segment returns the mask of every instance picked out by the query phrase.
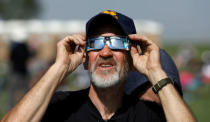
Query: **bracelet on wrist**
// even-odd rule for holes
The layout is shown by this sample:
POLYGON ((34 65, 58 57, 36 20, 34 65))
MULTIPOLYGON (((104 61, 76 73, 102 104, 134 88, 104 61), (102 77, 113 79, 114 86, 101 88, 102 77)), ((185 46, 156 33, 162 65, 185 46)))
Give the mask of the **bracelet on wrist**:
POLYGON ((170 84, 168 83, 174 84, 172 80, 169 78, 165 78, 161 80, 156 83, 152 88, 153 91, 156 95, 158 92, 158 91, 168 84, 170 84))

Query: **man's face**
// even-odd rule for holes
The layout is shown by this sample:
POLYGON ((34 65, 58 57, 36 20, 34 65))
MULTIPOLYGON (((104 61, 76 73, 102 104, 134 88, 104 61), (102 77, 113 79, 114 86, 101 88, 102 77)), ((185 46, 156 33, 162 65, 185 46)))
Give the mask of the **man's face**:
MULTIPOLYGON (((127 53, 126 51, 118 50, 112 51, 106 44, 101 50, 95 51, 91 51, 88 53, 89 59, 89 72, 91 81, 96 87, 103 88, 107 88, 115 85, 126 80, 129 69, 128 59, 127 57, 127 53)), ((105 26, 101 26, 95 30, 95 32, 93 36, 110 36, 121 35, 122 33, 119 29, 111 25, 103 25, 105 26)))

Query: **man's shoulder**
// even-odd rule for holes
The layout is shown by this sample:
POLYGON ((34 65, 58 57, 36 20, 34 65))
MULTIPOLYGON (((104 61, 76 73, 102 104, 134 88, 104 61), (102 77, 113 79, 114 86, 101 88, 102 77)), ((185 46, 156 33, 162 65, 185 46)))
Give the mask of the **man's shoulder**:
POLYGON ((136 120, 134 121, 154 121, 159 122, 159 121, 163 122, 167 121, 165 119, 165 116, 162 108, 161 105, 158 104, 154 102, 149 101, 141 100, 137 97, 132 95, 126 95, 124 98, 123 106, 123 110, 126 110, 129 114, 131 116, 136 120))
POLYGON ((154 109, 161 110, 162 109, 161 105, 160 105, 155 102, 144 100, 142 100, 137 97, 133 95, 126 95, 125 99, 126 103, 126 104, 134 106, 136 108, 140 108, 140 110, 144 111, 144 109, 154 109))
POLYGON ((137 113, 144 115, 146 114, 144 113, 147 113, 147 117, 151 119, 152 120, 164 122, 166 121, 165 115, 163 110, 162 106, 156 103, 156 102, 142 100, 138 100, 140 101, 136 104, 137 113))
POLYGON ((83 89, 85 90, 75 91, 59 91, 55 92, 45 113, 42 120, 43 122, 46 121, 65 121, 63 120, 68 119, 71 114, 76 111, 83 105, 85 104, 88 99, 88 93, 89 89, 83 89))
POLYGON ((82 89, 84 90, 74 91, 59 91, 55 92, 53 96, 52 97, 50 104, 54 104, 62 102, 66 102, 70 100, 71 102, 76 101, 79 99, 83 98, 87 98, 88 96, 89 89, 82 89))

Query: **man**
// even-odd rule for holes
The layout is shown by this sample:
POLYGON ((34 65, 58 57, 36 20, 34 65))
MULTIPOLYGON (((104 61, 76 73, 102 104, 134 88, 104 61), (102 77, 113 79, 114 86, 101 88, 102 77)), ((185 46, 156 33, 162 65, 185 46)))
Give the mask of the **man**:
POLYGON ((70 121, 77 122, 88 121, 92 122, 109 121, 121 122, 140 121, 164 121, 163 113, 158 113, 150 109, 151 107, 139 100, 131 96, 124 95, 126 79, 129 71, 136 70, 144 74, 155 87, 154 91, 157 93, 160 98, 161 102, 167 121, 195 121, 192 115, 172 84, 169 82, 171 82, 167 77, 166 73, 161 69, 159 49, 153 42, 145 37, 136 34, 136 32, 133 20, 126 16, 113 11, 105 11, 88 20, 86 27, 86 37, 79 35, 71 35, 60 41, 57 45, 57 55, 55 63, 51 66, 45 75, 41 79, 25 96, 12 110, 7 113, 3 119, 3 121, 41 121, 70 121), (53 96, 53 94, 59 84, 67 75, 75 70, 82 62, 85 62, 85 68, 89 70, 91 82, 90 88, 88 89, 77 92, 59 92, 53 96), (142 55, 139 55, 137 44, 141 44, 142 55), (160 83, 158 88, 156 84, 160 83))

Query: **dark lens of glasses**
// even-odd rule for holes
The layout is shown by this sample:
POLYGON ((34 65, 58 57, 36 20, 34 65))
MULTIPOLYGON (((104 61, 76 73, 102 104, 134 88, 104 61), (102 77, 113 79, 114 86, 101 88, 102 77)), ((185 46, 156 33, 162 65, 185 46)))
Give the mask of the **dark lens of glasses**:
POLYGON ((102 37, 90 38, 86 41, 88 42, 87 45, 87 51, 102 49, 104 46, 105 45, 109 45, 107 46, 111 49, 116 49, 129 50, 130 47, 128 38, 127 37, 123 37, 113 36, 111 37, 102 37))

